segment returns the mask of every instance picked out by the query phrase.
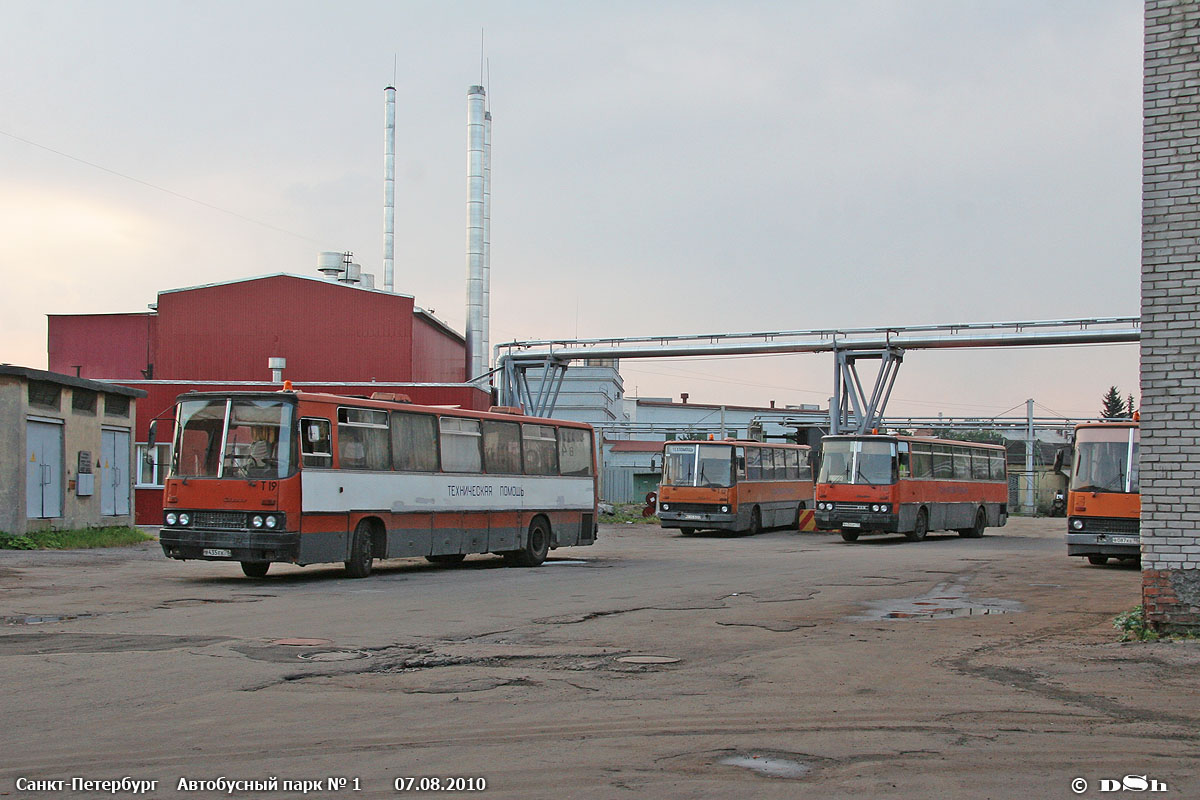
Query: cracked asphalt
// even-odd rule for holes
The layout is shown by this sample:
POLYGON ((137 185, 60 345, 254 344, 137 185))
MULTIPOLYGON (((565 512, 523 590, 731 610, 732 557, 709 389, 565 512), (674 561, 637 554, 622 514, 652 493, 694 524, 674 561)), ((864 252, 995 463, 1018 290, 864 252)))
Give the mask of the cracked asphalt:
MULTIPOLYGON (((602 526, 597 546, 559 550, 539 569, 505 568, 497 557, 474 556, 450 569, 411 559, 380 562, 368 580, 346 580, 340 566, 274 567, 266 580, 245 579, 236 565, 164 560, 156 545, 89 552, 0 552, 0 667, 5 743, 0 765, 0 796, 23 797, 17 779, 158 779, 157 797, 204 797, 175 788, 180 780, 323 780, 333 776, 358 777, 360 789, 306 796, 397 797, 396 778, 485 778, 485 791, 459 793, 508 798, 1109 797, 1102 782, 1141 774, 1168 786, 1162 797, 1200 797, 1200 642, 1119 643, 1111 619, 1140 602, 1140 572, 1128 566, 1095 567, 1065 556, 1062 519, 1016 520, 976 541, 938 532, 916 545, 894 536, 848 543, 827 534, 770 531, 754 537, 682 536, 649 525, 602 526), (664 663, 628 663, 627 656, 659 656, 664 663), (1075 778, 1089 783, 1082 795, 1071 790, 1075 778)), ((302 796, 278 790, 248 797, 302 796)), ((41 797, 93 796, 68 790, 41 797)))

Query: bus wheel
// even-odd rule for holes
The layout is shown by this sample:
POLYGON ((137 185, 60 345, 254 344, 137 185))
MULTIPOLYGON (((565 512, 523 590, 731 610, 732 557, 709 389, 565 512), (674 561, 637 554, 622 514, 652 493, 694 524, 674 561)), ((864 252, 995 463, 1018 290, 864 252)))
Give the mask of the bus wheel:
POLYGON ((699 529, 695 528, 681 528, 680 531, 681 535, 686 536, 695 536, 698 532, 699 529))
POLYGON ((266 576, 271 562, 241 562, 241 567, 243 572, 247 577, 256 578, 261 578, 266 576))
POLYGON ((1091 556, 1087 556, 1087 560, 1088 560, 1090 564, 1099 566, 1107 564, 1109 559, 1107 556, 1097 555, 1093 555, 1091 556))
POLYGON ((959 535, 966 538, 979 538, 983 537, 986 526, 986 515, 984 510, 980 508, 977 513, 973 527, 966 529, 962 529, 958 530, 959 535))
POLYGON ((465 554, 442 554, 425 556, 426 560, 432 563, 442 565, 449 565, 461 563, 465 558, 465 554))
POLYGON ((844 541, 849 542, 855 542, 859 537, 860 533, 856 531, 842 530, 841 535, 844 541))
POLYGON ((526 545, 522 549, 504 553, 505 559, 511 566, 534 567, 543 563, 548 555, 550 538, 550 532, 547 524, 542 518, 537 518, 531 523, 528 533, 526 545))
POLYGON ((928 531, 928 515, 926 509, 923 508, 918 511, 913 530, 906 533, 906 536, 909 541, 916 542, 922 541, 925 537, 928 531))
POLYGON ((756 506, 752 509, 750 525, 747 531, 748 535, 756 535, 762 532, 762 526, 761 513, 759 508, 756 506))
POLYGON ((373 554, 372 533, 370 524, 364 519, 357 525, 353 535, 351 546, 350 559, 344 562, 345 567, 348 577, 355 578, 363 578, 369 576, 372 570, 373 554))

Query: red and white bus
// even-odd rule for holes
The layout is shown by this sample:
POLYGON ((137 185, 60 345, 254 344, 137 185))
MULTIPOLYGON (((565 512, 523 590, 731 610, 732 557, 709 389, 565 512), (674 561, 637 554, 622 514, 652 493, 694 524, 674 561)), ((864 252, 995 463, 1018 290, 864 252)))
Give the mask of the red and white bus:
POLYGON ((1139 423, 1135 419, 1120 422, 1080 424, 1075 431, 1074 456, 1068 496, 1067 547, 1069 556, 1084 556, 1091 564, 1102 565, 1110 559, 1135 560, 1140 559, 1140 499, 1138 458, 1139 440, 1139 423))
POLYGON ((663 474, 657 497, 658 517, 663 528, 678 528, 686 536, 703 529, 756 533, 764 528, 784 526, 799 527, 801 510, 811 508, 814 498, 809 446, 727 440, 717 441, 669 441, 664 445, 663 474))
POLYGON ((963 537, 978 538, 987 527, 1003 526, 1007 520, 1008 487, 1004 446, 896 435, 835 435, 823 437, 821 465, 816 487, 816 522, 818 529, 840 531, 845 541, 855 541, 864 533, 904 533, 910 541, 921 541, 929 530, 954 529, 963 537))
POLYGON ((596 536, 596 466, 592 429, 586 424, 535 418, 504 412, 480 412, 420 406, 383 399, 365 399, 287 391, 278 392, 186 393, 177 400, 172 467, 165 485, 161 547, 168 558, 239 561, 246 576, 263 577, 272 562, 307 564, 342 561, 350 577, 366 577, 375 558, 424 557, 436 563, 457 563, 470 553, 497 553, 516 566, 539 566, 552 548, 593 544, 596 536))

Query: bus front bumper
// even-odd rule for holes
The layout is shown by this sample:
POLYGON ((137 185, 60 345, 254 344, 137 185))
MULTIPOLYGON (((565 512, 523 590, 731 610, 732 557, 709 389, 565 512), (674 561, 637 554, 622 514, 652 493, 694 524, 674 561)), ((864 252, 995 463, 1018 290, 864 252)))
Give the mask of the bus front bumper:
POLYGON ((680 512, 659 510, 658 515, 661 527, 666 528, 700 528, 733 529, 736 525, 737 515, 730 512, 723 513, 718 511, 704 512, 694 511, 680 512))
POLYGON ((298 562, 300 547, 300 534, 296 532, 239 531, 194 528, 160 528, 159 540, 166 557, 182 560, 211 560, 249 562, 298 562))
POLYGON ((842 511, 837 509, 830 511, 817 510, 814 515, 816 527, 821 530, 839 531, 844 529, 849 530, 896 532, 898 528, 898 516, 892 513, 842 511))
POLYGON ((1068 556, 1104 556, 1128 558, 1133 557, 1140 557, 1140 535, 1101 533, 1067 533, 1067 544, 1068 556))

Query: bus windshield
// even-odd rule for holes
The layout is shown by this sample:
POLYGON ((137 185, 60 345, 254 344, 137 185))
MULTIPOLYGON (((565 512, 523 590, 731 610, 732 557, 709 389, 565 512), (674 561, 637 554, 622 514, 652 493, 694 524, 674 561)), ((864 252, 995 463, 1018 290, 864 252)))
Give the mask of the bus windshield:
POLYGON ((1070 487, 1071 491, 1117 493, 1139 493, 1138 470, 1138 428, 1117 427, 1113 428, 1080 428, 1077 432, 1074 463, 1070 487))
POLYGON ((287 477, 294 471, 293 436, 294 404, 282 400, 270 399, 216 397, 184 400, 179 403, 172 470, 173 477, 272 479, 287 477))
POLYGON ((731 447, 727 445, 691 444, 668 444, 665 449, 663 476, 662 484, 670 486, 728 487, 732 485, 732 468, 731 447))
POLYGON ((895 442, 884 441, 835 440, 825 440, 818 483, 839 483, 885 485, 894 483, 895 442))

